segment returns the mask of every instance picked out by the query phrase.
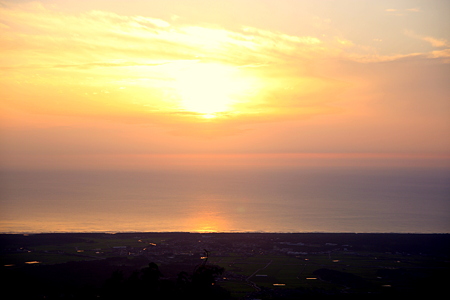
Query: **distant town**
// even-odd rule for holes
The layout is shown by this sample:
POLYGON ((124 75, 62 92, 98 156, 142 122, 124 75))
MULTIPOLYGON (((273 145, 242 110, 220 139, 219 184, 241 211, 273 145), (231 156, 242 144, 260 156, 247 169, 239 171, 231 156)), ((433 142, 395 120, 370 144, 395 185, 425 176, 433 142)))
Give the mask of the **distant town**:
MULTIPOLYGON (((53 234, 0 234, 2 271, 9 281, 8 286, 14 287, 24 283, 38 286, 35 290, 42 296, 51 297, 55 291, 65 287, 71 291, 60 294, 81 299, 88 297, 113 298, 107 291, 108 284, 114 277, 121 289, 117 294, 125 295, 130 281, 139 279, 143 286, 153 286, 155 294, 162 298, 168 293, 181 293, 187 289, 195 296, 204 293, 205 297, 213 295, 218 299, 294 299, 301 296, 322 296, 331 295, 343 297, 354 295, 402 295, 414 293, 430 294, 440 290, 449 270, 450 236, 443 234, 375 234, 329 233, 121 233, 114 234, 99 233, 57 233, 53 234), (150 270, 158 275, 144 285, 145 276, 150 270), (198 282, 208 282, 200 290, 198 282), (171 285, 170 292, 163 289, 171 285), (197 276, 202 271, 202 280, 197 276)), ((38 296, 27 294, 22 296, 38 296)))

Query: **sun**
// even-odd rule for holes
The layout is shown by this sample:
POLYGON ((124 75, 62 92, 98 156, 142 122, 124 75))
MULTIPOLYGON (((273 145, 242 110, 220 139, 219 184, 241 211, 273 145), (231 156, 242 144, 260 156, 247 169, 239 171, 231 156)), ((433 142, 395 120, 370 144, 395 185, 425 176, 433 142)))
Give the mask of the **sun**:
POLYGON ((242 101, 246 92, 250 87, 249 80, 243 77, 240 72, 239 68, 220 64, 206 63, 191 63, 179 69, 174 75, 175 89, 180 101, 179 105, 181 109, 198 114, 203 118, 212 119, 224 114, 237 113, 236 109, 236 105, 242 101))

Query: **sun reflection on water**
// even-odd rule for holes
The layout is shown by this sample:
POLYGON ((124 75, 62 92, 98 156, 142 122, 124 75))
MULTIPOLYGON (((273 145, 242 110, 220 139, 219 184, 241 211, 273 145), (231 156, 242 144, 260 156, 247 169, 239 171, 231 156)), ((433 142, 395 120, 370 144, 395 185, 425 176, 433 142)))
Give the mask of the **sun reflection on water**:
POLYGON ((227 226, 223 224, 225 223, 223 219, 219 219, 214 217, 209 217, 205 219, 204 216, 199 216, 198 218, 194 220, 193 225, 192 227, 194 232, 204 233, 213 232, 220 232, 227 231, 226 228, 227 226))
POLYGON ((228 231, 230 227, 229 220, 223 217, 223 214, 219 213, 221 212, 210 207, 202 207, 201 211, 198 212, 194 215, 187 219, 186 225, 189 229, 189 231, 202 233, 217 232, 221 232, 228 231))

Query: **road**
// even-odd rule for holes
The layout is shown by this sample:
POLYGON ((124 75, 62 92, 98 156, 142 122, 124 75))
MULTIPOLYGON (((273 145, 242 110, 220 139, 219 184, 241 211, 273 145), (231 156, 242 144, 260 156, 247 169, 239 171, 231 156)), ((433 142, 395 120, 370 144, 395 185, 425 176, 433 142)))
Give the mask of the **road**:
POLYGON ((270 260, 265 266, 259 269, 258 269, 252 274, 248 277, 246 279, 247 283, 253 287, 256 291, 260 291, 261 289, 253 282, 249 280, 256 274, 262 270, 266 269, 273 261, 274 260, 270 260))

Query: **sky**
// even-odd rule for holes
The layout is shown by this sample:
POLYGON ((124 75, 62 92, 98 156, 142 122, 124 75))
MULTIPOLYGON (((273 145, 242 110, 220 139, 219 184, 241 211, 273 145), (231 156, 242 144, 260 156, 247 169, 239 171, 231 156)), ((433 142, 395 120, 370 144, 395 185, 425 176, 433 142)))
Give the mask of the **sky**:
POLYGON ((292 167, 306 165, 386 165, 450 167, 450 13, 450 2, 442 0, 351 1, 251 0, 140 1, 136 0, 42 1, 0 0, 0 168, 7 170, 42 169, 142 169, 200 167, 292 167))

